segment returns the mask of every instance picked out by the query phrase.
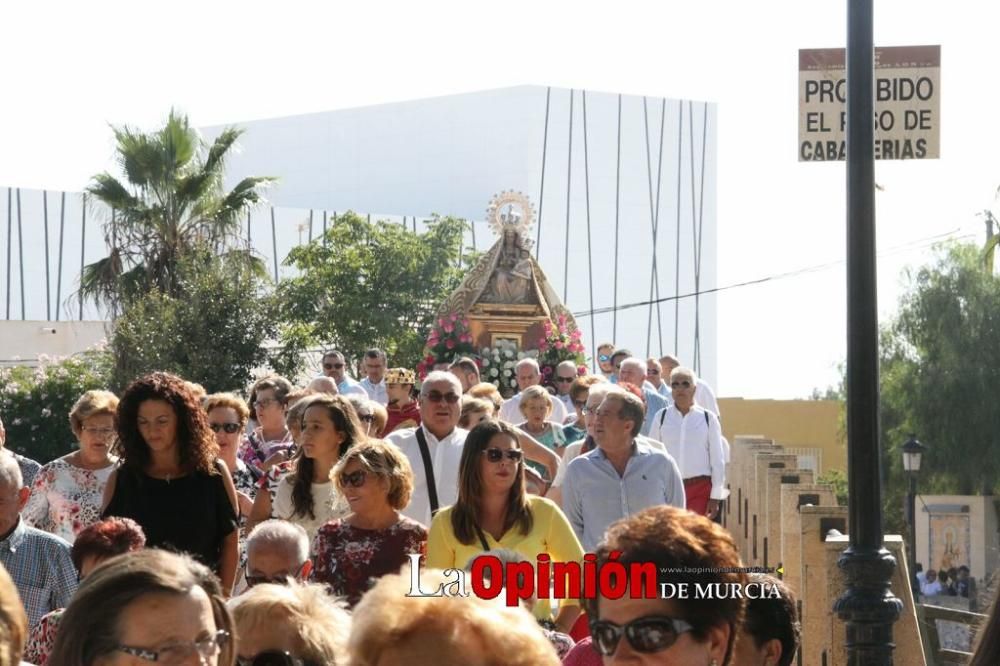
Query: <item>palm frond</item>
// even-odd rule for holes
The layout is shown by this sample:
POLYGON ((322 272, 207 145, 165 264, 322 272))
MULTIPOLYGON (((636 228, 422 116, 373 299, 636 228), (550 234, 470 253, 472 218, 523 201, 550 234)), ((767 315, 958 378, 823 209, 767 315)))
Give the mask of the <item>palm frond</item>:
POLYGON ((232 127, 228 127, 216 138, 209 150, 205 161, 203 165, 203 170, 215 174, 220 173, 224 167, 225 159, 239 137, 244 133, 243 129, 232 127))
POLYGON ((91 195, 110 208, 124 210, 129 210, 142 205, 141 201, 136 198, 121 182, 105 171, 93 177, 93 183, 85 189, 91 195))

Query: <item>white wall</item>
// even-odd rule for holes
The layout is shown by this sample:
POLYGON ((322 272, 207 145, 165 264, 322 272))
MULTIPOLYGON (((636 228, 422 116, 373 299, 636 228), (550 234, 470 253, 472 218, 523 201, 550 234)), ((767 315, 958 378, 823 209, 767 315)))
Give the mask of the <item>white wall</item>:
POLYGON ((90 349, 106 338, 105 322, 97 321, 64 321, 60 322, 44 321, 0 321, 0 366, 19 365, 35 365, 39 355, 60 356, 70 356, 90 349))

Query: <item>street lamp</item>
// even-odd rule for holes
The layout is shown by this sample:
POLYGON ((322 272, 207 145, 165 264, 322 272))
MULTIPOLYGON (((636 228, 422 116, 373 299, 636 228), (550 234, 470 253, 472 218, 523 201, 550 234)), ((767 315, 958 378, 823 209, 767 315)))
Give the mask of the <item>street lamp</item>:
POLYGON ((910 533, 910 566, 911 576, 915 574, 916 558, 916 511, 915 507, 916 487, 916 479, 921 467, 923 453, 926 451, 926 447, 917 440, 915 435, 911 434, 909 438, 902 446, 903 462, 903 468, 909 478, 909 485, 907 497, 907 520, 910 533))

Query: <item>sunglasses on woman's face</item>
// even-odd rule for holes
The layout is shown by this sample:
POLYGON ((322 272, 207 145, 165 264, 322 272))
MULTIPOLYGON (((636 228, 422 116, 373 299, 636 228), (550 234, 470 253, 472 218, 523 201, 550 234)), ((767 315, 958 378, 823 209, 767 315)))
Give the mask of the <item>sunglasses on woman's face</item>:
POLYGON ((293 656, 287 651, 275 651, 264 651, 252 657, 237 657, 236 662, 237 666, 319 666, 314 662, 300 659, 293 656))
POLYGON ((357 470, 350 473, 342 473, 340 477, 341 486, 346 487, 360 488, 365 484, 367 473, 365 470, 357 470))
POLYGON ((686 621, 664 616, 648 616, 638 618, 622 626, 608 621, 595 621, 590 624, 593 646, 603 656, 614 656, 623 634, 634 651, 642 653, 655 653, 669 648, 675 643, 681 634, 692 630, 693 626, 686 621))
POLYGON ((236 433, 240 428, 240 423, 210 423, 209 426, 214 433, 218 433, 220 430, 224 430, 225 433, 230 434, 236 433))
POLYGON ((511 449, 505 450, 491 446, 484 451, 488 461, 492 463, 499 463, 505 456, 510 460, 514 462, 518 462, 522 459, 523 453, 520 449, 511 449))

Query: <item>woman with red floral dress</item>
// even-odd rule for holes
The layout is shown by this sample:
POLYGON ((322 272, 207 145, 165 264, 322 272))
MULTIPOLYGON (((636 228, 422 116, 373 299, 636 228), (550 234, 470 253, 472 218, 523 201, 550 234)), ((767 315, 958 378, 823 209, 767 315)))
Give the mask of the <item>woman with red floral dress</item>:
POLYGON ((407 458, 397 447, 380 440, 369 440, 350 448, 331 473, 336 485, 349 504, 351 513, 342 519, 331 521, 319 529, 313 548, 316 553, 312 579, 328 585, 333 593, 344 597, 352 608, 376 579, 384 575, 398 572, 407 563, 409 554, 426 554, 427 531, 421 524, 398 513, 409 503, 413 485, 413 473, 407 458))

